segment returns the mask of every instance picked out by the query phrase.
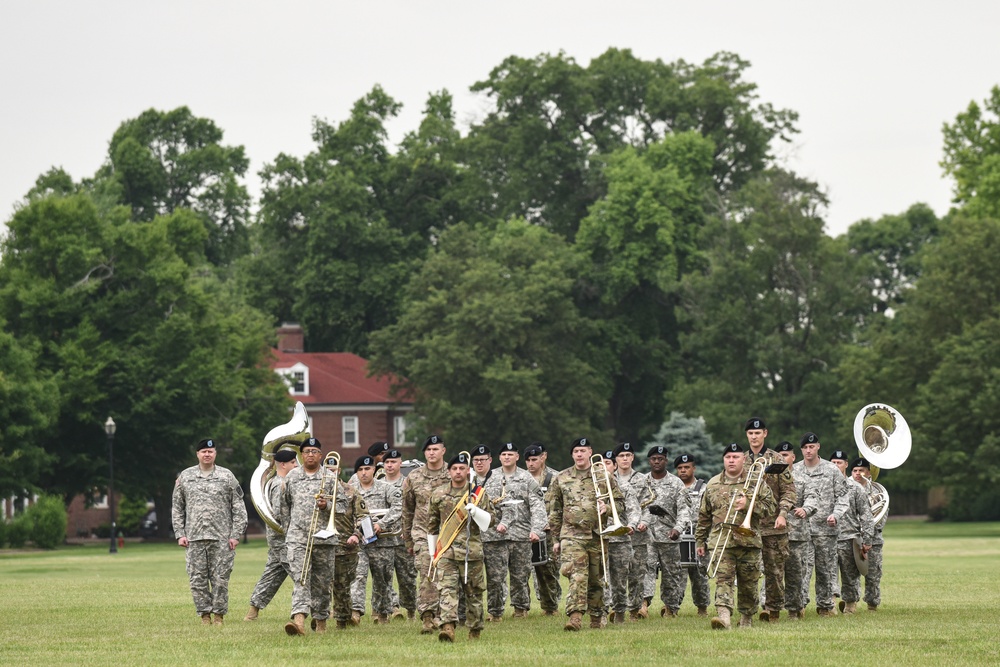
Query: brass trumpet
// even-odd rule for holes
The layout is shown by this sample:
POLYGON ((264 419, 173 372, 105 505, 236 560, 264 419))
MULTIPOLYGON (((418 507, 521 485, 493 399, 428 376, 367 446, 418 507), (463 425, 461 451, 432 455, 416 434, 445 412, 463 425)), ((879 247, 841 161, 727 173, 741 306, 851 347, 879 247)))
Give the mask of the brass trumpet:
POLYGON ((621 523, 614 500, 612 489, 612 479, 605 466, 603 456, 595 453, 591 458, 591 475, 594 488, 598 522, 598 533, 601 551, 601 556, 604 584, 609 585, 607 561, 607 555, 604 543, 604 537, 625 535, 629 532, 629 528, 621 523), (611 523, 605 527, 602 520, 600 506, 602 502, 611 509, 611 523))
POLYGON ((302 572, 298 583, 303 586, 309 579, 311 568, 311 557, 313 552, 315 539, 325 539, 339 534, 335 525, 336 498, 339 485, 340 455, 335 452, 330 452, 324 458, 322 465, 323 474, 321 478, 321 486, 315 497, 317 502, 313 509, 307 541, 302 572), (330 516, 326 529, 318 530, 321 512, 318 504, 318 500, 326 500, 330 508, 330 516), (325 492, 329 470, 335 469, 332 493, 329 494, 325 492))

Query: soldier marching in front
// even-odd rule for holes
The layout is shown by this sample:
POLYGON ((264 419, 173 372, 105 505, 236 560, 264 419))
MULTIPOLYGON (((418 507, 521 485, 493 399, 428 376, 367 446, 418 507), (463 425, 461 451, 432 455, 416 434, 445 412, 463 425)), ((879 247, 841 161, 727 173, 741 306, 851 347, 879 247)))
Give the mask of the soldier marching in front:
POLYGON ((390 483, 374 479, 376 461, 370 456, 362 456, 355 462, 355 474, 356 484, 351 484, 362 496, 373 520, 372 529, 375 537, 374 541, 364 544, 358 559, 358 571, 353 582, 351 594, 353 612, 364 613, 365 605, 366 577, 361 577, 361 567, 372 572, 372 612, 375 623, 387 623, 392 610, 392 592, 393 550, 400 541, 398 534, 400 529, 402 510, 402 498, 401 489, 390 483))
MULTIPOLYGON (((587 438, 580 438, 570 443, 573 466, 558 474, 552 482, 549 521, 553 543, 551 553, 562 558, 561 573, 569 579, 566 612, 569 618, 564 627, 567 631, 580 631, 584 612, 590 614, 590 628, 602 629, 604 609, 601 554, 603 550, 599 533, 604 515, 610 516, 609 506, 602 500, 598 499, 591 471, 592 448, 587 438)), ((619 513, 624 512, 624 499, 616 482, 611 477, 609 497, 619 513)))
MULTIPOLYGON (((696 460, 691 454, 681 454, 675 458, 673 463, 677 476, 685 487, 685 504, 687 509, 688 521, 682 533, 682 539, 693 540, 695 526, 706 482, 696 478, 696 460)), ((678 599, 682 603, 689 579, 692 599, 696 607, 698 616, 707 616, 707 608, 711 602, 709 582, 706 571, 707 565, 707 557, 703 557, 694 565, 682 566, 678 590, 678 599)))
POLYGON ((770 489, 766 483, 757 484, 757 492, 751 504, 752 489, 748 492, 744 488, 747 481, 743 448, 735 442, 725 447, 723 459, 724 470, 708 482, 702 499, 696 532, 697 552, 700 558, 714 549, 723 549, 722 553, 713 557, 720 559, 716 575, 715 603, 717 615, 710 622, 714 629, 730 629, 733 608, 740 610, 740 627, 750 627, 759 605, 759 583, 761 571, 761 538, 758 531, 762 518, 775 512, 776 503, 770 489), (751 505, 750 534, 728 528, 726 524, 742 524, 751 505), (734 604, 734 584, 738 593, 738 606, 734 604), (723 530, 730 532, 727 543, 723 530))
POLYGON ((652 497, 647 475, 634 470, 635 449, 630 442, 620 443, 613 451, 616 465, 615 479, 624 492, 631 490, 639 503, 639 514, 635 528, 629 537, 632 548, 632 556, 628 566, 627 583, 628 587, 627 604, 630 620, 636 620, 648 618, 648 607, 644 594, 647 565, 649 554, 651 516, 648 510, 649 501, 652 497))
MULTIPOLYGON (((268 605, 291 572, 287 557, 284 532, 279 532, 267 524, 266 531, 266 539, 268 546, 267 560, 262 574, 250 598, 250 606, 244 620, 249 621, 256 620, 260 611, 268 605)), ((272 507, 279 507, 285 475, 298 465, 294 451, 290 449, 282 449, 274 454, 273 463, 276 475, 269 481, 265 492, 268 496, 272 507)), ((283 531, 287 529, 287 517, 277 517, 283 531)))
MULTIPOLYGON (((536 595, 544 616, 555 616, 558 612, 558 608, 562 593, 560 579, 559 559, 552 555, 544 563, 533 566, 533 573, 536 595)), ((542 443, 536 442, 525 449, 525 465, 529 473, 539 486, 545 506, 546 518, 551 510, 551 497, 549 490, 552 481, 559 472, 546 465, 547 454, 542 443)), ((546 521, 545 535, 538 536, 545 540, 548 551, 554 543, 546 521)))
POLYGON ((667 448, 662 446, 652 446, 646 454, 651 470, 647 478, 651 493, 655 495, 655 499, 648 507, 651 523, 651 539, 646 589, 651 595, 655 588, 656 569, 660 570, 660 598, 663 605, 660 611, 661 617, 677 618, 682 597, 679 588, 681 579, 680 552, 679 541, 682 531, 689 520, 685 499, 686 491, 681 480, 667 471, 667 448))
MULTIPOLYGON (((841 500, 841 504, 846 506, 841 516, 838 544, 838 558, 841 583, 839 609, 844 614, 854 614, 861 595, 860 586, 861 574, 855 560, 855 541, 859 542, 859 550, 862 558, 867 558, 871 548, 874 530, 874 524, 867 489, 851 477, 847 477, 848 492, 841 500)), ((863 464, 865 459, 856 459, 852 468, 863 464)))

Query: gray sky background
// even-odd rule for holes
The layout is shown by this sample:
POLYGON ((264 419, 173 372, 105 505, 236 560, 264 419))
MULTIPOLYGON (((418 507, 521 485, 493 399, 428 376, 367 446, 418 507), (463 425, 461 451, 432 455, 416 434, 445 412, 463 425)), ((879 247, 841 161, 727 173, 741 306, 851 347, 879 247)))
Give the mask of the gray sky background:
POLYGON ((736 2, 522 1, 261 1, 171 0, 167 2, 34 0, 0 5, 0 109, 0 220, 6 220, 40 173, 60 165, 76 179, 92 175, 105 158, 108 141, 119 124, 149 108, 167 110, 184 105, 223 128, 226 144, 243 144, 251 161, 250 192, 259 193, 258 170, 281 152, 301 156, 312 150, 311 118, 342 121, 356 100, 378 83, 405 107, 389 131, 394 142, 417 126, 428 92, 447 88, 455 96, 457 117, 463 129, 482 115, 486 104, 467 90, 510 54, 528 57, 563 51, 584 65, 610 47, 631 48, 639 58, 701 62, 717 51, 732 51, 752 63, 747 78, 759 85, 760 100, 800 112, 799 133, 792 144, 778 148, 785 165, 823 185, 830 199, 827 231, 835 236, 860 219, 901 212, 916 202, 927 202, 940 216, 950 207, 951 183, 941 172, 941 127, 974 100, 981 102, 1000 81, 1000 2, 818 2, 770 0, 736 2))

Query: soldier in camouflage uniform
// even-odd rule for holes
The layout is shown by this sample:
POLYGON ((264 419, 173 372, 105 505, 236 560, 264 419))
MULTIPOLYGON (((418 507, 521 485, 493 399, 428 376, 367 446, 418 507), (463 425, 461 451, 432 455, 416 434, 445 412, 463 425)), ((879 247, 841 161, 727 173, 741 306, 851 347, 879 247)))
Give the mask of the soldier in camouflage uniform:
MULTIPOLYGON (((287 560, 291 569, 293 584, 291 615, 292 621, 284 626, 288 635, 305 635, 304 618, 311 614, 319 632, 325 632, 330 606, 330 591, 333 569, 333 545, 330 539, 315 539, 309 564, 310 575, 303 580, 306 550, 309 541, 313 515, 318 506, 317 494, 321 491, 329 492, 333 482, 330 471, 322 467, 323 455, 321 444, 314 438, 309 438, 301 446, 302 466, 286 474, 278 512, 288 520, 285 536, 287 560)), ((327 526, 329 511, 319 512, 316 524, 321 528, 327 526)))
POLYGON ((481 500, 476 506, 469 502, 469 462, 464 452, 450 460, 448 467, 449 484, 437 487, 432 493, 428 507, 426 528, 429 551, 435 550, 439 538, 443 541, 451 536, 438 534, 446 520, 459 503, 465 502, 466 524, 453 534, 454 540, 449 546, 442 543, 435 570, 438 588, 441 626, 439 640, 453 642, 458 618, 459 590, 463 590, 467 606, 466 619, 470 639, 479 639, 483 625, 483 593, 485 589, 482 541, 479 532, 496 521, 489 496, 485 491, 481 500))
POLYGON ((448 470, 444 462, 445 446, 444 440, 439 435, 431 435, 424 441, 423 450, 427 464, 410 473, 404 480, 402 490, 403 503, 402 536, 409 553, 413 554, 418 577, 417 609, 422 621, 421 634, 432 634, 436 628, 434 619, 438 609, 438 593, 433 579, 428 576, 432 556, 428 551, 426 526, 430 499, 434 490, 449 483, 448 470))
MULTIPOLYGON (((760 528, 765 585, 765 607, 759 618, 764 621, 778 621, 784 601, 784 569, 789 550, 788 539, 787 516, 796 506, 796 491, 791 469, 787 469, 782 473, 765 475, 765 482, 769 487, 777 505, 774 515, 766 516, 761 519, 760 528)), ((751 417, 745 424, 745 431, 749 446, 746 453, 745 466, 747 470, 757 459, 764 459, 768 465, 782 462, 782 458, 774 450, 767 448, 765 442, 768 432, 764 421, 758 417, 751 417)))
MULTIPOLYGON (((874 530, 874 523, 867 488, 855 480, 853 476, 847 479, 848 492, 842 500, 842 504, 847 505, 840 521, 840 530, 838 542, 838 556, 841 584, 839 608, 842 613, 854 614, 861 595, 860 584, 860 572, 855 561, 854 552, 855 538, 861 542, 860 551, 866 558, 871 549, 874 530)), ((851 465, 852 469, 868 463, 860 457, 851 465)))
POLYGON ((492 620, 499 620, 505 610, 508 574, 511 601, 514 608, 514 618, 526 617, 530 606, 530 594, 528 583, 531 571, 531 544, 538 541, 543 534, 547 518, 541 491, 534 479, 526 470, 517 468, 519 453, 515 444, 507 442, 501 445, 499 455, 501 467, 491 471, 484 487, 493 500, 498 522, 482 534, 487 582, 487 610, 492 620))
MULTIPOLYGON (((868 611, 877 611, 880 601, 880 582, 882 571, 882 548, 884 544, 883 531, 888 514, 886 512, 879 521, 873 525, 873 533, 871 550, 867 553, 868 565, 868 573, 864 576, 865 584, 865 592, 864 599, 867 604, 868 611)), ((855 481, 865 488, 869 498, 869 506, 871 506, 871 497, 876 491, 871 479, 870 463, 862 458, 858 458, 852 466, 852 476, 855 481)))
POLYGON ((836 614, 833 602, 834 590, 837 573, 837 556, 838 518, 836 511, 838 499, 844 497, 847 490, 845 478, 833 463, 819 457, 820 441, 816 433, 806 432, 799 443, 804 459, 794 465, 808 478, 808 485, 813 487, 818 500, 817 512, 810 518, 810 535, 813 551, 813 562, 808 564, 802 578, 807 583, 815 568, 815 589, 817 612, 822 616, 831 616, 836 614))
POLYGON ((660 612, 661 617, 677 618, 682 596, 680 590, 681 576, 679 539, 684 528, 689 521, 686 502, 686 490, 681 480, 667 471, 667 449, 662 446, 653 446, 646 454, 652 471, 647 478, 651 493, 655 495, 655 499, 647 508, 651 516, 651 540, 647 579, 654 577, 649 588, 655 590, 656 569, 661 572, 660 597, 663 606, 660 612))
POLYGON ((172 498, 172 525, 178 544, 186 549, 186 564, 194 605, 204 624, 222 625, 228 609, 228 585, 235 558, 235 550, 247 526, 247 515, 241 487, 230 470, 215 465, 216 443, 211 439, 204 439, 196 447, 198 465, 187 468, 178 476, 172 498))
POLYGON ((402 495, 399 487, 374 478, 376 461, 370 456, 363 456, 356 461, 354 478, 358 481, 352 485, 362 496, 373 521, 374 541, 364 544, 358 559, 358 570, 351 589, 352 612, 364 613, 368 569, 372 575, 372 613, 376 624, 388 622, 392 607, 393 548, 401 541, 397 534, 401 530, 402 495))
MULTIPOLYGON (((592 447, 586 438, 579 438, 571 443, 571 453, 574 465, 556 476, 550 488, 551 502, 548 521, 553 541, 551 551, 552 555, 561 557, 561 573, 569 579, 566 609, 569 619, 563 629, 570 631, 580 631, 583 613, 589 612, 591 619, 590 626, 593 630, 603 628, 604 609, 601 554, 603 546, 598 532, 602 524, 606 526, 611 514, 610 509, 603 500, 597 499, 591 472, 592 447)), ((616 482, 612 477, 608 496, 613 501, 620 516, 624 511, 624 498, 616 482)))
POLYGON ((813 558, 812 543, 810 537, 809 519, 816 513, 819 503, 815 488, 809 484, 809 477, 805 475, 801 467, 795 466, 795 453, 793 445, 785 440, 775 448, 793 474, 793 479, 796 486, 796 508, 787 516, 789 547, 789 555, 785 562, 785 591, 784 606, 791 620, 801 620, 803 616, 802 610, 805 605, 805 596, 804 589, 808 589, 808 580, 802 580, 809 564, 813 558))
MULTIPOLYGON (((610 618, 613 623, 623 624, 625 620, 625 613, 628 606, 628 592, 629 570, 633 557, 631 537, 641 517, 641 512, 636 494, 631 487, 626 488, 619 485, 624 497, 626 511, 618 518, 630 529, 628 534, 609 536, 605 541, 608 569, 608 581, 604 590, 605 607, 610 610, 610 618)), ((603 453, 604 464, 609 476, 614 479, 617 468, 614 451, 609 449, 603 453)))
MULTIPOLYGON (((277 517, 277 521, 282 527, 281 533, 267 524, 266 528, 266 538, 268 546, 268 554, 264 570, 250 598, 250 607, 244 619, 246 622, 256 620, 260 611, 268 605, 284 581, 290 574, 290 567, 287 560, 284 532, 287 524, 287 517, 277 517)), ((289 449, 282 449, 275 453, 273 461, 276 475, 269 480, 264 491, 270 502, 270 507, 279 508, 284 478, 288 472, 297 467, 295 452, 289 449)))
MULTIPOLYGON (((685 488, 684 499, 688 517, 688 521, 682 533, 682 541, 686 537, 693 541, 695 526, 706 482, 696 478, 696 460, 691 454, 680 454, 673 462, 676 473, 685 488)), ((707 557, 702 557, 697 565, 682 567, 678 590, 678 599, 682 603, 687 586, 688 579, 690 579, 692 599, 697 608, 697 616, 707 616, 707 608, 710 603, 710 592, 707 574, 707 557)))
MULTIPOLYGON (((399 592, 393 590, 393 603, 392 618, 414 620, 416 610, 416 571, 413 555, 408 552, 406 545, 401 537, 397 537, 393 549, 393 569, 395 573, 399 592), (406 611, 405 615, 401 612, 400 607, 406 611)), ((400 451, 396 449, 391 449, 383 456, 383 462, 385 474, 384 481, 398 489, 401 497, 404 478, 401 472, 401 466, 402 460, 400 451)))
POLYGON ((644 590, 649 549, 651 516, 647 510, 651 494, 647 476, 633 469, 635 451, 630 442, 620 443, 613 451, 616 465, 615 477, 616 481, 627 497, 630 490, 635 497, 639 506, 637 521, 634 525, 634 530, 629 537, 632 549, 632 557, 628 565, 627 584, 628 588, 627 607, 631 621, 648 618, 648 605, 644 596, 644 590))
MULTIPOLYGON (((555 616, 558 612, 558 608, 562 593, 560 582, 559 559, 550 554, 547 561, 543 564, 534 566, 532 575, 537 597, 544 616, 555 616)), ((536 442, 525 449, 525 463, 527 470, 539 486, 545 505, 546 519, 551 510, 551 495, 547 492, 558 471, 546 465, 547 454, 542 443, 536 442)), ((553 544, 546 521, 545 535, 539 537, 545 540, 547 549, 551 550, 553 544)))
POLYGON ((752 531, 750 536, 731 529, 726 544, 723 523, 743 524, 753 491, 744 491, 746 479, 743 447, 732 442, 724 451, 724 470, 709 481, 703 495, 696 531, 697 554, 701 557, 725 543, 725 550, 714 558, 721 558, 716 574, 715 600, 717 612, 710 625, 716 629, 730 629, 734 601, 733 589, 735 583, 738 594, 738 609, 741 615, 739 623, 741 627, 750 627, 758 608, 762 541, 758 531, 762 517, 775 514, 776 503, 768 485, 761 482, 752 504, 750 527, 752 531))

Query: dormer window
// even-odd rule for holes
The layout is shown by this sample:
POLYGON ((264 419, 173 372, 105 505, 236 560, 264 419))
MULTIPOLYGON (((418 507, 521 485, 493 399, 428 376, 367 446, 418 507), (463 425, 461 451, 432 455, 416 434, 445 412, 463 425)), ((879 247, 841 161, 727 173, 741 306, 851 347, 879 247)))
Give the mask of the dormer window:
POLYGON ((288 368, 275 369, 285 380, 288 385, 290 394, 294 396, 305 395, 310 395, 309 378, 309 368, 300 362, 288 368))

